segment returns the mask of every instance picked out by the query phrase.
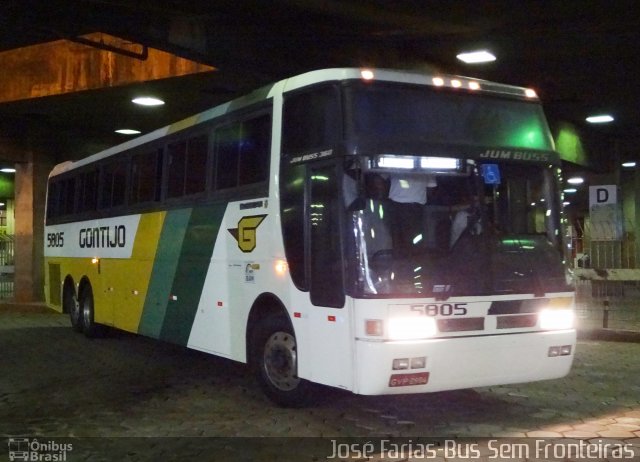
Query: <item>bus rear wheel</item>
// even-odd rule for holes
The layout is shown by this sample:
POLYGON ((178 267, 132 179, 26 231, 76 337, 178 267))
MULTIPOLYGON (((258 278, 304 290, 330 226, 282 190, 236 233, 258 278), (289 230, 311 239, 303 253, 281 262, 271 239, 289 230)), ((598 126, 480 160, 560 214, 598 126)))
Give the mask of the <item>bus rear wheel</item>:
POLYGON ((83 330, 82 312, 80 308, 80 304, 74 288, 65 287, 63 298, 63 310, 69 314, 70 322, 73 330, 77 332, 82 332, 83 330))
POLYGON ((103 333, 103 326, 94 322, 95 313, 93 292, 91 286, 88 282, 82 289, 80 293, 80 299, 79 303, 81 311, 82 329, 86 337, 91 338, 100 337, 103 333))
POLYGON ((303 379, 299 378, 297 370, 298 356, 296 339, 292 329, 288 322, 280 317, 272 317, 266 319, 257 329, 254 339, 254 372, 259 383, 266 396, 278 405, 285 407, 302 407, 311 403, 311 394, 312 384, 303 379))

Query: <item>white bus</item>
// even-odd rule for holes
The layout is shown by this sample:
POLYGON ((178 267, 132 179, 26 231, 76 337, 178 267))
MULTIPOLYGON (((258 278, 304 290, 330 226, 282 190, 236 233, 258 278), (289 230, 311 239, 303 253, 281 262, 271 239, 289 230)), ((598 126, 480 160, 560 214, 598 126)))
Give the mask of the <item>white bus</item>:
POLYGON ((313 384, 322 384, 366 395, 417 393, 559 378, 570 371, 576 338, 573 322, 574 297, 563 259, 558 157, 540 103, 532 90, 466 78, 397 71, 349 69, 318 70, 283 80, 251 94, 84 159, 57 165, 49 177, 45 238, 45 291, 49 305, 69 314, 73 328, 91 337, 107 325, 250 364, 267 396, 282 406, 303 405, 313 394, 313 384))

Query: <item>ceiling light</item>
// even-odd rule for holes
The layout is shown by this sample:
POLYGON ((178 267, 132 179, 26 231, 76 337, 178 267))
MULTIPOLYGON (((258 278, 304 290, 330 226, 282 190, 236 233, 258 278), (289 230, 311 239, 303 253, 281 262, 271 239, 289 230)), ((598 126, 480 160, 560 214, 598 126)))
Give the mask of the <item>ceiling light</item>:
POLYGON ((1 170, 0 168, 0 172, 7 173, 15 173, 16 171, 16 169, 14 168, 2 168, 1 170))
POLYGON ((476 64, 490 62, 495 61, 496 57, 491 53, 486 50, 477 50, 479 51, 467 52, 458 54, 456 57, 467 64, 476 64))
POLYGON ((572 177, 567 180, 568 183, 574 185, 578 185, 583 183, 584 181, 584 179, 580 177, 572 177))
POLYGON ((138 130, 130 129, 117 129, 119 130, 115 130, 115 132, 120 134, 127 135, 134 135, 142 133, 138 130))
POLYGON ((636 162, 634 161, 629 161, 627 162, 621 163, 622 167, 628 168, 632 168, 636 166, 636 162))
POLYGON ((599 123, 609 123, 615 120, 614 119, 611 115, 605 114, 601 114, 603 115, 596 115, 587 117, 586 120, 587 122, 592 123, 598 124, 599 123))
POLYGON ((569 194, 578 192, 577 191, 577 189, 575 188, 567 188, 563 190, 563 192, 569 194))
POLYGON ((132 99, 132 102, 139 105, 148 106, 157 106, 165 104, 166 103, 162 100, 158 98, 152 97, 147 97, 149 96, 145 97, 139 97, 132 99))

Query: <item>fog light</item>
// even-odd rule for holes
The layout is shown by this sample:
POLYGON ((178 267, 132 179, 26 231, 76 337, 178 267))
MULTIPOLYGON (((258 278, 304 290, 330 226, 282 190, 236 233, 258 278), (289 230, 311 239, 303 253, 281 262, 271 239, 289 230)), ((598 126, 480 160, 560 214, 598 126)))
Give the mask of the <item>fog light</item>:
POLYGON ((412 369, 416 369, 425 368, 426 366, 426 357, 417 357, 415 358, 411 358, 410 364, 411 368, 412 369))
POLYGON ((553 346, 549 348, 548 355, 550 357, 556 357, 560 355, 560 347, 556 346, 553 346))
POLYGON ((395 359, 394 358, 392 368, 393 366, 393 370, 399 370, 408 369, 409 367, 409 359, 407 358, 401 358, 399 359, 395 359))
POLYGON ((560 355, 564 356, 571 355, 572 350, 572 346, 570 345, 564 345, 560 347, 560 355))

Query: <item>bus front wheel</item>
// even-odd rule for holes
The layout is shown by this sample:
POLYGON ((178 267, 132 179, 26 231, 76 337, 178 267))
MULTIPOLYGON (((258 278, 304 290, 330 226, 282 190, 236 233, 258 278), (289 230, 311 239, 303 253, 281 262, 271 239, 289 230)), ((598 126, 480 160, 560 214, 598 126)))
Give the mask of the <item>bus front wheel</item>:
POLYGON ((297 372, 298 355, 296 338, 291 327, 287 321, 280 317, 269 317, 257 329, 254 339, 254 372, 261 387, 267 397, 277 404, 284 407, 303 407, 311 402, 311 390, 312 384, 298 377, 297 372))

